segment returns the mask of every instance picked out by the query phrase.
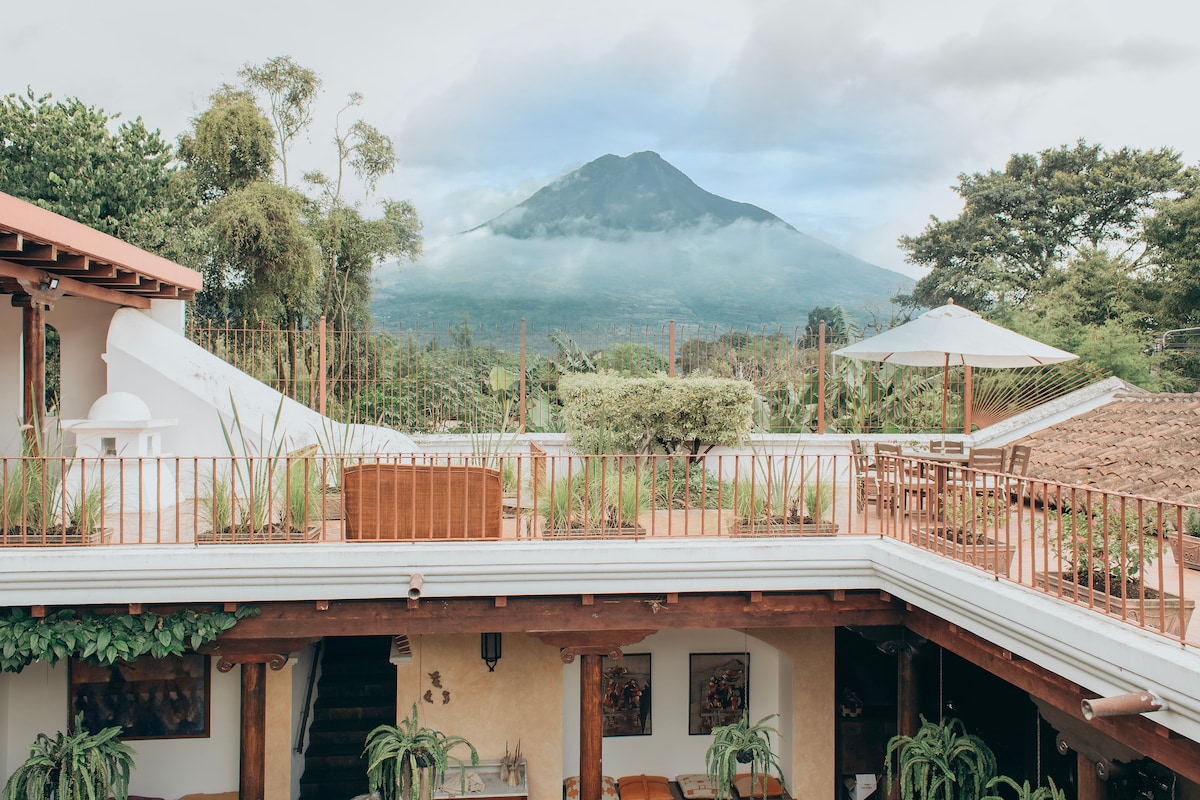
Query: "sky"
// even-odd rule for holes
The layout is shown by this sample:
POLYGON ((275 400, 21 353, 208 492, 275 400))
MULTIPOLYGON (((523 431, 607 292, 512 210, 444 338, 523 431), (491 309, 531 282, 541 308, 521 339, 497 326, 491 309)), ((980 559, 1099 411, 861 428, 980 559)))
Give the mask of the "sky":
POLYGON ((708 191, 765 208, 799 229, 881 266, 919 277, 921 270, 905 263, 896 238, 919 233, 933 216, 954 217, 962 206, 952 188, 961 173, 1002 169, 1009 156, 1086 141, 1109 148, 1174 149, 1191 165, 1200 161, 1200 126, 1195 87, 1200 85, 1200 4, 1187 0, 1035 0, 603 0, 337 0, 208 0, 204 3, 47 0, 6 7, 0 58, 0 92, 53 93, 144 121, 173 141, 206 106, 210 94, 223 83, 238 83, 238 68, 284 54, 319 73, 323 84, 313 123, 289 160, 289 171, 335 168, 332 137, 339 110, 353 91, 364 101, 341 119, 363 118, 393 139, 400 163, 372 196, 357 195, 368 206, 382 197, 412 200, 423 222, 427 249, 518 204, 546 183, 604 154, 654 150, 708 191))

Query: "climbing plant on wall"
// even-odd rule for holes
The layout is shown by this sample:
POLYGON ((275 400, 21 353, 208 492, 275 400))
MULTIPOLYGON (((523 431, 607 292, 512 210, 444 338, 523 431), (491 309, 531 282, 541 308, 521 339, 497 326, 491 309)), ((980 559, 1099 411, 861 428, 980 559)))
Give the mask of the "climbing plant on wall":
POLYGON ((107 665, 120 661, 130 662, 144 655, 159 658, 197 649, 231 628, 241 619, 259 614, 259 608, 244 606, 233 612, 181 610, 168 615, 151 613, 99 615, 88 610, 79 615, 73 609, 64 609, 42 617, 35 617, 18 607, 0 615, 0 671, 19 672, 33 661, 45 661, 52 665, 64 658, 78 658, 88 662, 107 665))

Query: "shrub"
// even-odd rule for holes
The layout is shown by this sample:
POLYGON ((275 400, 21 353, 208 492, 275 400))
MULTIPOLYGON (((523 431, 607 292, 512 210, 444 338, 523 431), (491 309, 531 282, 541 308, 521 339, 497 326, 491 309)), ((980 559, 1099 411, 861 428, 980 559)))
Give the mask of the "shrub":
POLYGON ((713 378, 626 378, 608 374, 572 374, 564 376, 559 383, 565 429, 574 444, 581 452, 645 454, 660 453, 683 453, 697 455, 717 445, 734 445, 751 431, 755 391, 748 381, 713 378))

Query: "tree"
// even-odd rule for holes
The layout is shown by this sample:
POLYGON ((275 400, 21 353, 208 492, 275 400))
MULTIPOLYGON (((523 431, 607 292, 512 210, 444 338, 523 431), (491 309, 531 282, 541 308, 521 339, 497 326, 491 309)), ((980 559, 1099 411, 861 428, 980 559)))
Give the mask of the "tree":
POLYGON ((282 324, 289 330, 298 326, 306 310, 311 307, 313 291, 320 266, 320 253, 316 241, 302 220, 301 211, 306 201, 292 190, 266 181, 256 181, 227 195, 211 209, 210 223, 218 260, 224 265, 227 285, 233 287, 233 307, 243 320, 250 322, 268 321, 282 324))
POLYGON ((288 174, 287 153, 293 138, 311 123, 313 105, 320 88, 320 80, 314 71, 296 64, 289 56, 277 56, 261 66, 246 64, 238 73, 249 87, 266 93, 278 144, 276 155, 281 164, 283 185, 288 187, 288 174))
POLYGON ((204 199, 213 200, 257 180, 270 180, 275 153, 273 143, 274 131, 249 92, 224 85, 210 96, 210 107, 193 121, 193 130, 179 138, 180 157, 194 169, 197 184, 204 199))
POLYGON ((821 321, 826 324, 826 342, 844 338, 847 332, 847 327, 843 312, 840 307, 815 307, 809 312, 805 332, 808 336, 815 337, 819 335, 821 321))
POLYGON ((1126 258, 1133 269, 1143 265, 1146 251, 1143 228, 1158 202, 1189 185, 1194 177, 1182 166, 1179 155, 1168 149, 1143 151, 1126 148, 1110 152, 1081 140, 1076 145, 1012 156, 1004 170, 960 175, 955 191, 964 199, 964 209, 957 218, 943 221, 935 217, 921 234, 899 240, 909 262, 932 269, 918 282, 911 297, 924 306, 940 305, 952 296, 958 304, 982 311, 1044 292, 1043 279, 1070 259, 1087 251, 1103 251, 1126 258))
POLYGON ((364 183, 369 197, 381 178, 392 172, 395 166, 394 148, 390 138, 362 120, 356 120, 343 134, 340 121, 342 112, 362 104, 362 95, 353 92, 335 119, 334 140, 337 156, 337 172, 332 178, 316 170, 305 174, 305 182, 321 191, 321 196, 317 202, 320 211, 312 217, 312 223, 323 251, 323 301, 320 312, 338 329, 369 324, 370 279, 372 267, 390 257, 417 257, 421 251, 420 223, 412 203, 389 200, 383 201, 383 217, 374 220, 364 219, 356 206, 345 202, 343 195, 344 180, 347 167, 364 183))
POLYGON ((179 167, 173 149, 156 130, 150 131, 140 118, 118 123, 119 117, 74 98, 56 101, 48 94, 38 96, 30 89, 23 95, 12 93, 0 99, 0 190, 186 265, 199 264, 202 248, 192 234, 196 197, 190 175, 179 167))

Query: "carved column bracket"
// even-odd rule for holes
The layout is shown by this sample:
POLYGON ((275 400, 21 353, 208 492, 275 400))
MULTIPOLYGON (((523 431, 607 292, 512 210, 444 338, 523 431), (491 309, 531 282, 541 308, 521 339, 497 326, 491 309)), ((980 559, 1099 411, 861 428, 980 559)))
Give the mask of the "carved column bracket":
POLYGON ((241 664, 264 664, 276 671, 281 670, 286 664, 290 656, 298 653, 319 640, 319 638, 282 638, 276 639, 217 641, 201 647, 199 651, 217 658, 216 665, 218 672, 229 672, 235 666, 241 664))
POLYGON ((236 666, 243 664, 265 664, 275 671, 281 670, 286 664, 289 658, 289 654, 273 653, 267 654, 239 654, 235 656, 221 656, 217 658, 216 667, 219 672, 226 673, 230 671, 236 666))
POLYGON ((577 647, 565 647, 560 650, 560 658, 564 664, 569 664, 574 662, 578 656, 589 655, 607 656, 614 661, 620 660, 623 656, 623 652, 619 646, 604 647, 598 646, 579 646, 577 647))

